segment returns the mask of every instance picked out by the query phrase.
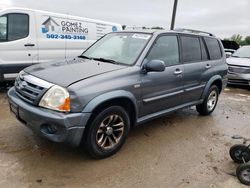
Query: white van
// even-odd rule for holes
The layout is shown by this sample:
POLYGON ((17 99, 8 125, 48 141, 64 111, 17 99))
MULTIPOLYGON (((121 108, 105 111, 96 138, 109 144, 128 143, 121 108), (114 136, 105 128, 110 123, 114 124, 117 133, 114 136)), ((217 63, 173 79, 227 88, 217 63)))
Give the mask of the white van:
POLYGON ((107 33, 123 30, 120 24, 85 18, 37 10, 18 8, 12 8, 8 9, 0 10, 0 82, 9 79, 13 79, 19 71, 20 71, 24 68, 33 64, 47 62, 56 59, 69 58, 78 56, 92 43, 107 33))

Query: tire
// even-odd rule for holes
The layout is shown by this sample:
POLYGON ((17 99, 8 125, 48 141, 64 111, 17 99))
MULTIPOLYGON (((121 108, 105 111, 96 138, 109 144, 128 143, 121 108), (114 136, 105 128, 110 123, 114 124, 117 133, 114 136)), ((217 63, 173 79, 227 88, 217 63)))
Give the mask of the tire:
POLYGON ((219 95, 219 90, 217 86, 213 85, 212 85, 208 91, 208 93, 207 93, 205 98, 202 104, 197 105, 196 107, 197 113, 198 111, 200 115, 210 115, 214 110, 217 104, 219 95))
POLYGON ((234 162, 239 163, 239 164, 244 162, 242 158, 243 156, 245 161, 246 162, 250 161, 250 151, 248 147, 242 144, 235 144, 237 145, 233 145, 230 149, 229 153, 231 158, 234 162))
POLYGON ((236 169, 236 173, 237 177, 241 183, 246 185, 250 185, 250 164, 244 163, 246 164, 242 164, 236 169))
POLYGON ((88 153, 92 158, 101 159, 108 157, 116 153, 122 146, 124 144, 130 129, 130 121, 129 116, 125 109, 119 106, 112 106, 105 109, 93 118, 89 125, 89 128, 87 132, 86 137, 85 148, 88 153))

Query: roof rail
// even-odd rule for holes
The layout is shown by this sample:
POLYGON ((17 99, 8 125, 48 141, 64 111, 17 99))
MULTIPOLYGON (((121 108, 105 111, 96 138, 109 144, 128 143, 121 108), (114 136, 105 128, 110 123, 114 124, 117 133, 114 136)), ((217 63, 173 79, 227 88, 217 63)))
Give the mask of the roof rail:
POLYGON ((183 32, 187 32, 192 33, 199 34, 203 33, 201 34, 205 34, 209 36, 216 36, 214 34, 207 32, 197 30, 189 29, 181 28, 177 28, 175 29, 174 30, 174 31, 183 32))

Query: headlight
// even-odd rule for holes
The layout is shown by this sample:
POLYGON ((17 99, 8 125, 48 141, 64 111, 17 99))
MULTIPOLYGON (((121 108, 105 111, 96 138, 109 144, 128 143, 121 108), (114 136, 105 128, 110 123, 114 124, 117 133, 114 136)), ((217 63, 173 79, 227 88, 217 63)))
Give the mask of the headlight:
POLYGON ((70 100, 68 91, 64 88, 56 85, 54 86, 53 86, 46 92, 42 98, 39 103, 39 106, 50 109, 58 111, 67 112, 71 111, 70 110, 70 100))

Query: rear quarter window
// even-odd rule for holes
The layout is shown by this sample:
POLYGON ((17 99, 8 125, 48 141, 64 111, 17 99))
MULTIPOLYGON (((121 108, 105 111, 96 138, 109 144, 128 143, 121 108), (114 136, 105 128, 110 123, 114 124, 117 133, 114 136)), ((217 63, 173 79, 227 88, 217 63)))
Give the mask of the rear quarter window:
POLYGON ((204 39, 207 46, 210 58, 210 60, 214 60, 219 59, 222 57, 222 53, 220 45, 217 39, 205 37, 204 39))

